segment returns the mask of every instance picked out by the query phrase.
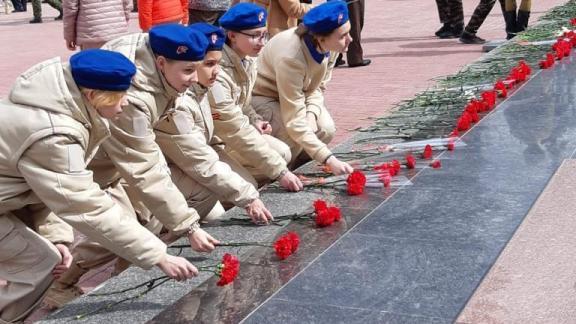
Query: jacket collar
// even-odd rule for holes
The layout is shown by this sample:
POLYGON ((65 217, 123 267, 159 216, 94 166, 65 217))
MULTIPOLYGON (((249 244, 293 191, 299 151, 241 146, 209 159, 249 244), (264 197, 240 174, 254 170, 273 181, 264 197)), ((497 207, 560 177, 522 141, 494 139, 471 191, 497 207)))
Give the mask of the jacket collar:
POLYGON ((241 79, 240 82, 244 82, 248 80, 248 75, 247 71, 250 71, 254 62, 254 60, 250 58, 241 59, 239 55, 230 47, 225 43, 223 50, 223 59, 220 64, 224 67, 232 68, 237 72, 241 79))
POLYGON ((323 53, 318 51, 313 41, 311 36, 307 34, 308 35, 303 36, 304 42, 308 50, 308 52, 312 58, 316 63, 321 64, 324 60, 326 58, 330 56, 330 52, 323 53))

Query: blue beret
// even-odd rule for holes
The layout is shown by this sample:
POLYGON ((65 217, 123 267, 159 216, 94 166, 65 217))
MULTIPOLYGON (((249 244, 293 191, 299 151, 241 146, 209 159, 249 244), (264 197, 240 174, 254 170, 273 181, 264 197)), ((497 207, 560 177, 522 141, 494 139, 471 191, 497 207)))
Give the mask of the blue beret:
POLYGON ((202 23, 196 23, 189 26, 190 28, 194 29, 203 33, 207 39, 209 43, 207 51, 221 51, 225 42, 226 38, 224 31, 220 28, 210 24, 200 22, 202 23))
POLYGON ((152 28, 149 32, 150 45, 154 53, 165 57, 169 59, 181 61, 199 61, 203 60, 208 45, 208 41, 204 35, 200 32, 178 24, 162 24, 152 28))
POLYGON ((71 56, 70 61, 71 73, 77 85, 87 88, 92 89, 112 91, 124 91, 128 89, 131 83, 132 78, 136 72, 136 67, 127 57, 117 52, 99 49, 88 49, 75 54, 71 56))
POLYGON ((266 26, 267 11, 263 7, 250 3, 239 3, 239 4, 232 6, 219 20, 220 25, 227 30, 237 31, 257 28, 266 26))
POLYGON ((349 19, 349 15, 347 5, 345 1, 329 1, 311 9, 303 18, 303 24, 313 33, 317 33, 324 34, 329 33, 346 23, 349 19))

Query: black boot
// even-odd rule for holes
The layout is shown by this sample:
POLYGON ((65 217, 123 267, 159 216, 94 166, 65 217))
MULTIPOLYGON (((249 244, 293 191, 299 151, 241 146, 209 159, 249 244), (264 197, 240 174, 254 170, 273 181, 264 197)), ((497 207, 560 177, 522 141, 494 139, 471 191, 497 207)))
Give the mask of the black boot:
POLYGON ((504 14, 504 21, 505 19, 507 37, 506 38, 507 40, 511 39, 516 36, 517 30, 517 18, 516 11, 506 11, 502 14, 504 14))
POLYGON ((452 26, 452 33, 454 38, 459 38, 462 34, 464 31, 464 23, 462 22, 463 23, 459 23, 452 26))
POLYGON ((475 44, 473 45, 483 44, 486 42, 485 40, 475 35, 468 32, 464 31, 461 35, 459 39, 460 42, 464 44, 475 44))
POLYGON ((42 23, 42 18, 36 18, 36 17, 28 22, 31 24, 40 23, 42 23))
POLYGON ((517 18, 517 22, 516 24, 517 28, 517 32, 521 32, 525 30, 528 26, 529 19, 530 15, 530 11, 525 11, 519 10, 518 13, 517 18))
POLYGON ((442 27, 435 32, 435 35, 438 37, 443 38, 447 36, 452 34, 451 32, 452 28, 450 24, 444 23, 442 27))

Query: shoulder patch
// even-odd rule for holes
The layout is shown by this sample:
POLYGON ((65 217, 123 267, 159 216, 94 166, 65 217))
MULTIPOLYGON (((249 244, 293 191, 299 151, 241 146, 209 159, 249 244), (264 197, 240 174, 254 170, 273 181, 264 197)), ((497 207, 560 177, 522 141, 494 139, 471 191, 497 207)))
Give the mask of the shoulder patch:
POLYGON ((146 136, 148 131, 148 126, 147 128, 148 121, 146 117, 136 117, 132 119, 134 135, 140 137, 146 136))
POLYGON ((190 121, 186 118, 185 113, 180 111, 176 111, 173 115, 172 117, 175 125, 177 129, 180 134, 188 134, 192 132, 192 128, 190 124, 190 121))
POLYGON ((84 159, 84 149, 78 144, 71 144, 67 146, 68 150, 68 169, 70 173, 76 173, 85 171, 86 167, 84 159))
POLYGON ((210 92, 212 96, 215 103, 215 104, 219 104, 225 101, 226 96, 223 88, 220 84, 216 83, 217 84, 214 84, 210 90, 210 92))

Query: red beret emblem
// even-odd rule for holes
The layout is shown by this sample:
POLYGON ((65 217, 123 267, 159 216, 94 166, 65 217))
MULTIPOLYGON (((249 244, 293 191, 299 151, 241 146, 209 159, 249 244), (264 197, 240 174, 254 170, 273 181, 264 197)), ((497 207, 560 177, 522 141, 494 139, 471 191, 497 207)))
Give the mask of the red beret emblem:
POLYGON ((178 46, 177 50, 176 48, 176 53, 180 55, 181 54, 183 54, 187 52, 188 50, 189 49, 185 46, 178 46))

